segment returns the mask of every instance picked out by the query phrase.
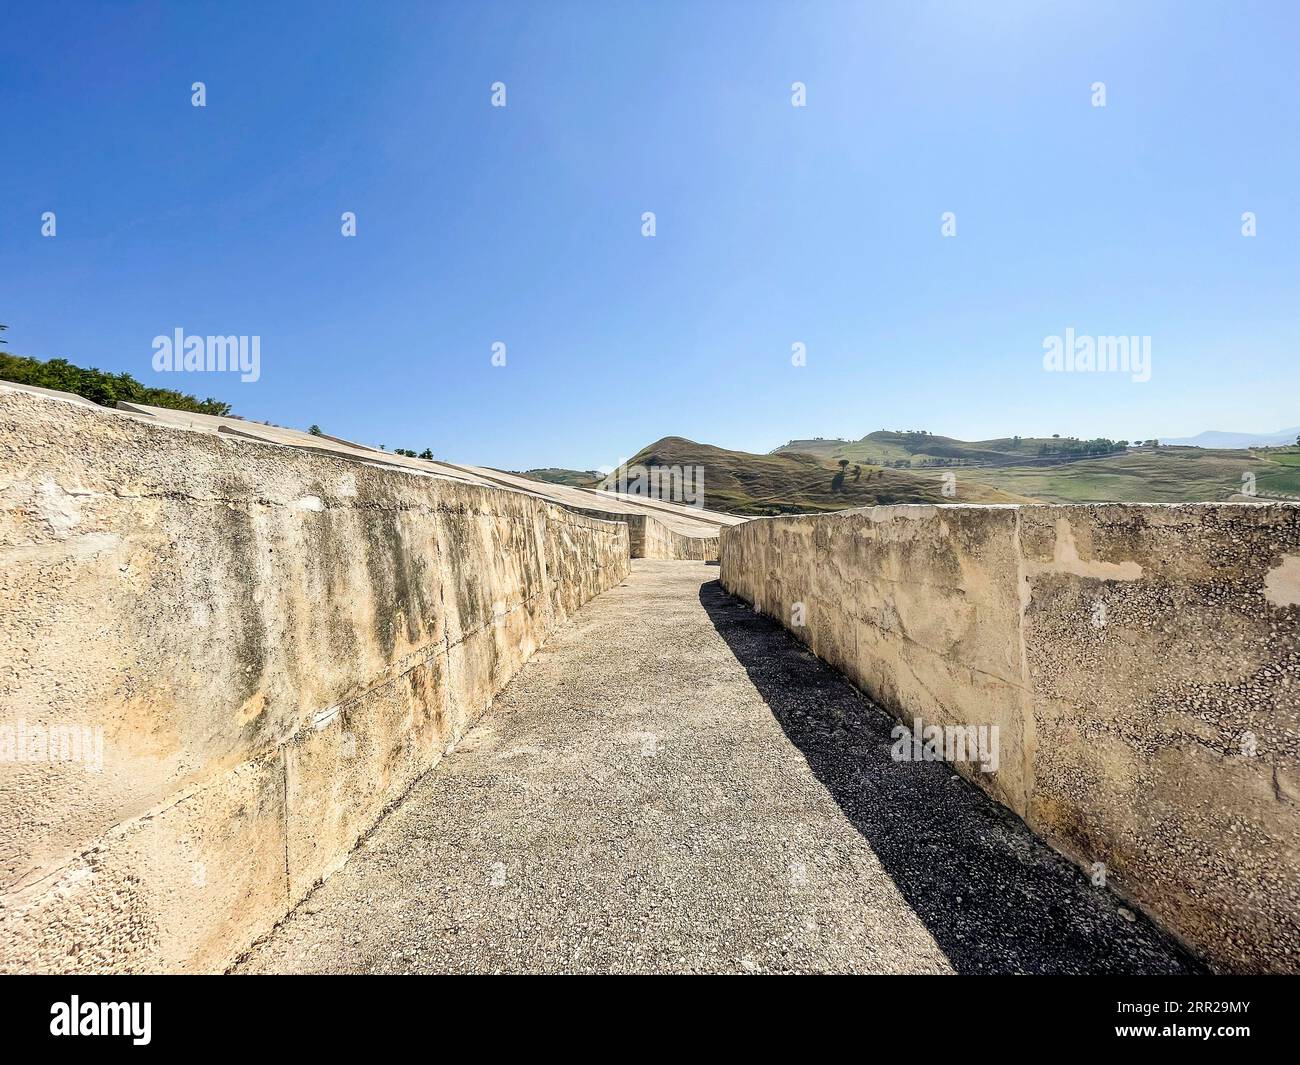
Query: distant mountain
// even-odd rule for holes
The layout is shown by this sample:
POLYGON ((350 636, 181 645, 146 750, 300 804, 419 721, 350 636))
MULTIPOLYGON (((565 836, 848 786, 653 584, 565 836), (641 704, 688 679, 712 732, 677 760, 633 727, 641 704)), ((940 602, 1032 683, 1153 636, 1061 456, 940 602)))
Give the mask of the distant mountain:
POLYGON ((1200 447, 1210 449, 1237 449, 1255 447, 1264 447, 1295 444, 1300 433, 1300 426, 1271 433, 1257 433, 1206 431, 1189 438, 1160 438, 1161 445, 1200 447))

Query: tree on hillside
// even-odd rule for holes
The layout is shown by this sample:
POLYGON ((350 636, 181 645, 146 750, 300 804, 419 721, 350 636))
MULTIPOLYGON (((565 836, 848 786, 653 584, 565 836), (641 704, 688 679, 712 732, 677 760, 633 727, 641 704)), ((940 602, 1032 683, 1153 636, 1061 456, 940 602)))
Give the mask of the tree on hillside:
POLYGON ((434 457, 431 449, 427 448, 420 453, 419 457, 425 460, 432 461, 434 457))
POLYGON ((323 435, 322 431, 318 425, 313 423, 307 430, 310 435, 317 436, 321 436, 323 435))

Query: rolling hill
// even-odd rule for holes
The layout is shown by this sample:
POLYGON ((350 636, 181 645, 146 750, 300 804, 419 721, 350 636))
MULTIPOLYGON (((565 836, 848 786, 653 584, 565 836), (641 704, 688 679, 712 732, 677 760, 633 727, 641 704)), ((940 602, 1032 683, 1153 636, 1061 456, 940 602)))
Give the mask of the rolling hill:
MULTIPOLYGON (((1131 447, 1104 439, 1010 437, 970 442, 931 434, 880 431, 854 441, 819 438, 793 441, 765 455, 730 450, 670 435, 638 451, 628 465, 703 467, 704 507, 746 516, 833 511, 881 503, 1026 502, 1077 503, 1110 502, 1200 502, 1247 498, 1252 489, 1258 499, 1300 499, 1300 446, 1240 449, 1158 446, 1131 447), (955 495, 944 495, 945 475, 951 477, 955 495)), ((523 474, 534 479, 591 487, 601 480, 598 472, 542 469, 523 474)))
POLYGON ((992 467, 969 471, 971 475, 1002 489, 1051 502, 1194 502, 1225 501, 1241 494, 1250 484, 1247 474, 1254 476, 1254 487, 1260 498, 1300 497, 1300 467, 1287 463, 1284 456, 1272 451, 1214 450, 1162 446, 1157 449, 1140 449, 1103 458, 1047 467, 992 467))
POLYGON ((1012 437, 970 442, 924 432, 876 431, 856 441, 833 439, 794 440, 775 450, 774 454, 809 454, 834 460, 846 458, 852 462, 891 466, 1054 464, 1122 452, 1129 442, 1099 438, 1088 440, 1056 437, 1034 438, 1012 437))
POLYGON ((558 468, 540 468, 523 471, 514 471, 515 475, 538 481, 578 487, 593 487, 602 479, 602 474, 598 471, 581 471, 558 468))
POLYGON ((791 442, 774 452, 781 455, 808 454, 828 461, 844 458, 857 462, 869 459, 911 469, 943 466, 957 471, 959 484, 971 479, 1014 495, 1047 502, 1194 502, 1227 500, 1253 488, 1260 498, 1300 498, 1300 449, 1294 446, 1246 449, 1159 446, 1127 447, 1123 441, 1014 437, 970 442, 924 433, 875 432, 857 441, 816 439, 791 442))
POLYGON ((1021 496, 965 478, 954 470, 956 496, 944 496, 944 470, 915 471, 852 463, 842 471, 837 460, 797 452, 762 455, 733 451, 676 437, 666 437, 639 451, 627 465, 701 467, 703 472, 704 507, 748 516, 829 511, 884 503, 1024 502, 1021 496))

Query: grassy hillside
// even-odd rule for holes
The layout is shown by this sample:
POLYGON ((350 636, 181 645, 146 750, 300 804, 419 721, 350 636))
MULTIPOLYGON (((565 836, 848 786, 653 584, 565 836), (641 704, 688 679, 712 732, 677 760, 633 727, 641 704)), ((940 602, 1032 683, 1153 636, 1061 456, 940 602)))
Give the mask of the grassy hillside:
POLYGON ((957 473, 959 485, 969 479, 1015 495, 1048 502, 1180 502, 1221 501, 1240 495, 1250 484, 1242 475, 1253 474, 1259 499, 1300 497, 1300 449, 1295 446, 1236 450, 1183 447, 1123 447, 1124 441, 1013 437, 970 442, 923 433, 881 431, 855 441, 823 439, 790 441, 773 455, 807 455, 826 462, 848 457, 853 462, 877 461, 901 469, 945 468, 957 473))
POLYGON ((1258 493, 1262 497, 1287 497, 1300 500, 1300 446, 1255 449, 1251 453, 1264 465, 1256 471, 1258 493))
POLYGON ((557 468, 540 468, 515 473, 516 475, 539 481, 577 487, 593 487, 601 480, 602 476, 598 471, 580 471, 557 468))
POLYGON ((744 515, 831 511, 880 503, 1001 502, 1199 502, 1238 499, 1249 485, 1243 474, 1252 474, 1258 499, 1300 498, 1300 447, 1241 450, 1211 450, 1195 448, 1136 448, 1073 461, 1058 452, 1049 457, 1039 456, 1040 445, 1075 446, 1073 441, 1007 438, 971 443, 934 437, 925 441, 925 450, 908 450, 920 441, 898 439, 906 434, 878 433, 855 442, 830 440, 798 441, 765 456, 732 451, 673 436, 642 449, 630 462, 645 466, 703 466, 705 506, 744 515), (878 459, 906 463, 888 467, 851 460, 842 472, 837 460, 863 454, 873 449, 878 459), (945 473, 955 478, 956 497, 943 495, 945 473), (997 460, 975 465, 980 454, 998 456, 997 460), (1018 465, 1007 460, 1018 452, 1025 456, 1018 465))
POLYGON ((804 453, 831 460, 846 458, 855 463, 901 467, 1048 464, 1101 456, 1124 451, 1127 442, 1099 438, 1085 441, 1070 437, 1025 438, 1015 437, 969 442, 924 432, 876 431, 857 441, 833 439, 795 440, 775 450, 774 454, 804 453))
POLYGON ((836 461, 803 453, 758 455, 724 449, 676 437, 667 437, 643 449, 630 460, 630 465, 702 467, 706 508, 749 515, 830 511, 880 503, 1019 502, 1020 497, 964 477, 959 471, 893 469, 861 464, 858 472, 852 463, 842 470, 836 461), (956 475, 956 497, 946 497, 943 493, 945 471, 956 475))
POLYGON ((987 467, 969 470, 968 475, 1003 490, 1052 502, 1184 502, 1223 501, 1241 493, 1247 485, 1242 474, 1254 474, 1256 489, 1261 498, 1271 495, 1300 495, 1300 468, 1267 458, 1263 452, 1160 447, 1049 467, 987 467))

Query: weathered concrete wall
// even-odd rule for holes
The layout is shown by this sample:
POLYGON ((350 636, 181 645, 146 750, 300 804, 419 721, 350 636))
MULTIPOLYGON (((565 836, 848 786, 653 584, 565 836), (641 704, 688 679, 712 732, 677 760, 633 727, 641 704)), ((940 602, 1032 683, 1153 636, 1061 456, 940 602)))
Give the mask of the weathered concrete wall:
POLYGON ((708 561, 718 561, 720 540, 717 536, 690 536, 675 530, 653 516, 646 516, 644 524, 644 557, 654 559, 708 561))
POLYGON ((628 527, 578 515, 531 496, 284 447, 151 424, 150 420, 0 388, 0 908, 0 969, 50 971, 220 970, 341 863, 363 833, 474 721, 556 624, 628 573, 628 527), (53 758, 35 740, 74 725, 92 739, 74 762, 53 758), (102 740, 102 766, 93 765, 93 736, 102 740))
POLYGON ((1300 507, 1284 504, 876 507, 837 515, 757 519, 722 532, 722 585, 774 617, 900 719, 938 725, 999 725, 1000 765, 992 775, 973 762, 954 766, 1090 872, 1102 862, 1110 884, 1218 968, 1239 971, 1300 972, 1300 507))
MULTIPOLYGON (((682 559, 716 561, 718 556, 718 528, 744 522, 745 518, 651 497, 550 483, 493 469, 409 457, 326 435, 314 435, 287 428, 233 418, 191 413, 119 401, 118 408, 169 425, 244 438, 347 457, 370 464, 399 467, 484 486, 498 486, 535 496, 580 514, 628 524, 632 558, 682 559)), ((92 407, 89 402, 63 393, 41 392, 92 407)))
POLYGON ((647 514, 608 512, 576 507, 566 503, 564 508, 604 520, 625 522, 629 530, 630 557, 666 560, 687 560, 717 562, 719 555, 719 539, 717 535, 695 536, 685 534, 670 527, 653 515, 647 514))
POLYGON ((538 481, 518 475, 481 467, 456 465, 448 468, 469 476, 541 496, 577 512, 607 519, 627 522, 630 530, 632 558, 717 561, 719 548, 718 529, 743 523, 746 518, 655 497, 602 489, 590 489, 538 481))

